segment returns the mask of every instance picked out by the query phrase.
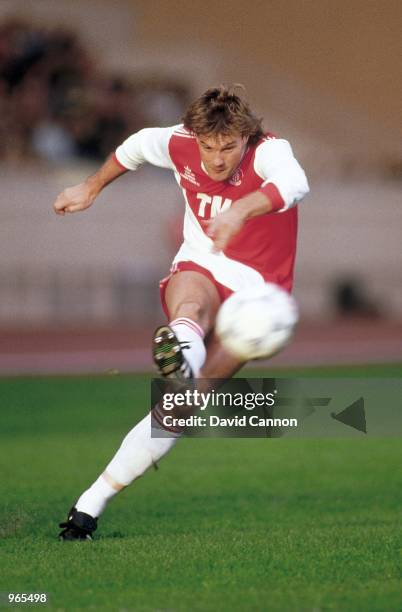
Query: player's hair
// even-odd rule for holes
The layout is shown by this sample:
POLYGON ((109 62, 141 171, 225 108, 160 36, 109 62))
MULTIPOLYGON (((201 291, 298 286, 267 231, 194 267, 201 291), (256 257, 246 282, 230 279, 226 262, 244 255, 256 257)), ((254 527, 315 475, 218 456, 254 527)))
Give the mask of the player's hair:
POLYGON ((185 128, 197 135, 209 135, 216 136, 220 134, 226 135, 236 133, 249 139, 250 144, 254 144, 263 136, 262 121, 253 114, 247 102, 234 92, 239 87, 244 90, 244 86, 236 84, 228 87, 224 85, 215 88, 211 88, 206 91, 190 105, 182 119, 185 128))

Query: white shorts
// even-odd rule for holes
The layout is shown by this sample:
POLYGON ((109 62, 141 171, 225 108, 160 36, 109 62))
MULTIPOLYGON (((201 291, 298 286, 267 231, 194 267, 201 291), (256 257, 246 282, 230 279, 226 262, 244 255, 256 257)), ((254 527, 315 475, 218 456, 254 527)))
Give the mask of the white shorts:
POLYGON ((169 275, 160 281, 160 292, 162 305, 167 316, 169 316, 165 300, 165 293, 167 285, 172 275, 180 271, 196 271, 202 273, 212 281, 216 287, 219 295, 222 302, 230 296, 234 291, 259 285, 263 285, 265 281, 262 275, 251 267, 226 257, 223 253, 213 253, 201 252, 191 248, 188 244, 184 242, 175 257, 169 275))
POLYGON ((191 261, 204 268, 210 272, 217 282, 229 288, 232 292, 249 287, 265 283, 263 276, 253 268, 234 260, 228 258, 222 253, 210 253, 198 251, 192 248, 184 241, 173 261, 172 271, 174 271, 174 266, 180 262, 187 261, 191 261))

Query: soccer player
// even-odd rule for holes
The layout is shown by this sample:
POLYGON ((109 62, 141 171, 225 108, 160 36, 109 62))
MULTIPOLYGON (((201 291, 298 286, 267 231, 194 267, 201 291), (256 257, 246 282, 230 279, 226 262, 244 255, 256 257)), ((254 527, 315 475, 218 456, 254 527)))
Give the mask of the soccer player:
MULTIPOLYGON (((59 195, 54 205, 55 212, 60 215, 82 211, 90 207, 104 187, 128 171, 134 171, 145 162, 172 170, 185 199, 184 241, 173 261, 169 276, 160 282, 161 299, 169 323, 158 328, 153 338, 153 356, 160 375, 181 381, 194 378, 229 378, 244 364, 224 350, 214 332, 215 318, 220 305, 232 292, 269 281, 277 284, 288 291, 292 288, 297 232, 297 204, 309 191, 307 180, 287 141, 263 131, 260 120, 254 115, 249 106, 233 89, 222 86, 209 89, 189 106, 180 124, 173 127, 144 129, 126 139, 99 170, 79 185, 68 188, 59 195)), ((70 512, 60 535, 63 540, 90 540, 97 526, 97 520, 110 500, 165 455, 177 441, 181 431, 173 429, 168 437, 151 437, 151 412, 125 436, 118 451, 99 478, 81 495, 70 512)), ((162 424, 163 414, 157 405, 152 412, 155 421, 162 424)))

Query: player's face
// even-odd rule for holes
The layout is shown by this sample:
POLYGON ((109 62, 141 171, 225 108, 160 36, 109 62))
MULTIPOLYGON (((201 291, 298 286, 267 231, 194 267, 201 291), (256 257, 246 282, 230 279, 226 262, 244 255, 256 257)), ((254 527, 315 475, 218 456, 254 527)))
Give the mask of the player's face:
POLYGON ((223 181, 229 179, 236 170, 245 152, 247 145, 247 137, 243 137, 238 134, 232 134, 228 135, 201 135, 197 137, 197 141, 202 162, 206 171, 211 178, 216 181, 223 181))

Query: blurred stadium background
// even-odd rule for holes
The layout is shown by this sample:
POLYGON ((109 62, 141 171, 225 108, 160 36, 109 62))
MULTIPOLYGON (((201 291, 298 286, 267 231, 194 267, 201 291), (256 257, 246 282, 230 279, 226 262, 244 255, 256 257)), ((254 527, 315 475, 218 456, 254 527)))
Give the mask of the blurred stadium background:
POLYGON ((152 366, 148 347, 151 330, 161 318, 157 281, 166 275, 180 236, 183 203, 170 173, 149 167, 125 176, 105 190, 96 207, 83 214, 60 219, 52 211, 53 200, 62 189, 83 179, 128 135, 144 126, 175 124, 188 102, 209 86, 224 82, 244 83, 250 100, 268 129, 289 139, 310 180, 311 194, 300 207, 300 229, 295 292, 303 317, 295 342, 271 362, 274 366, 402 362, 402 162, 401 139, 402 59, 401 46, 402 4, 396 0, 304 1, 211 2, 100 0, 57 2, 50 0, 1 0, 0 9, 0 171, 1 178, 0 271, 0 374, 147 370, 152 366))

